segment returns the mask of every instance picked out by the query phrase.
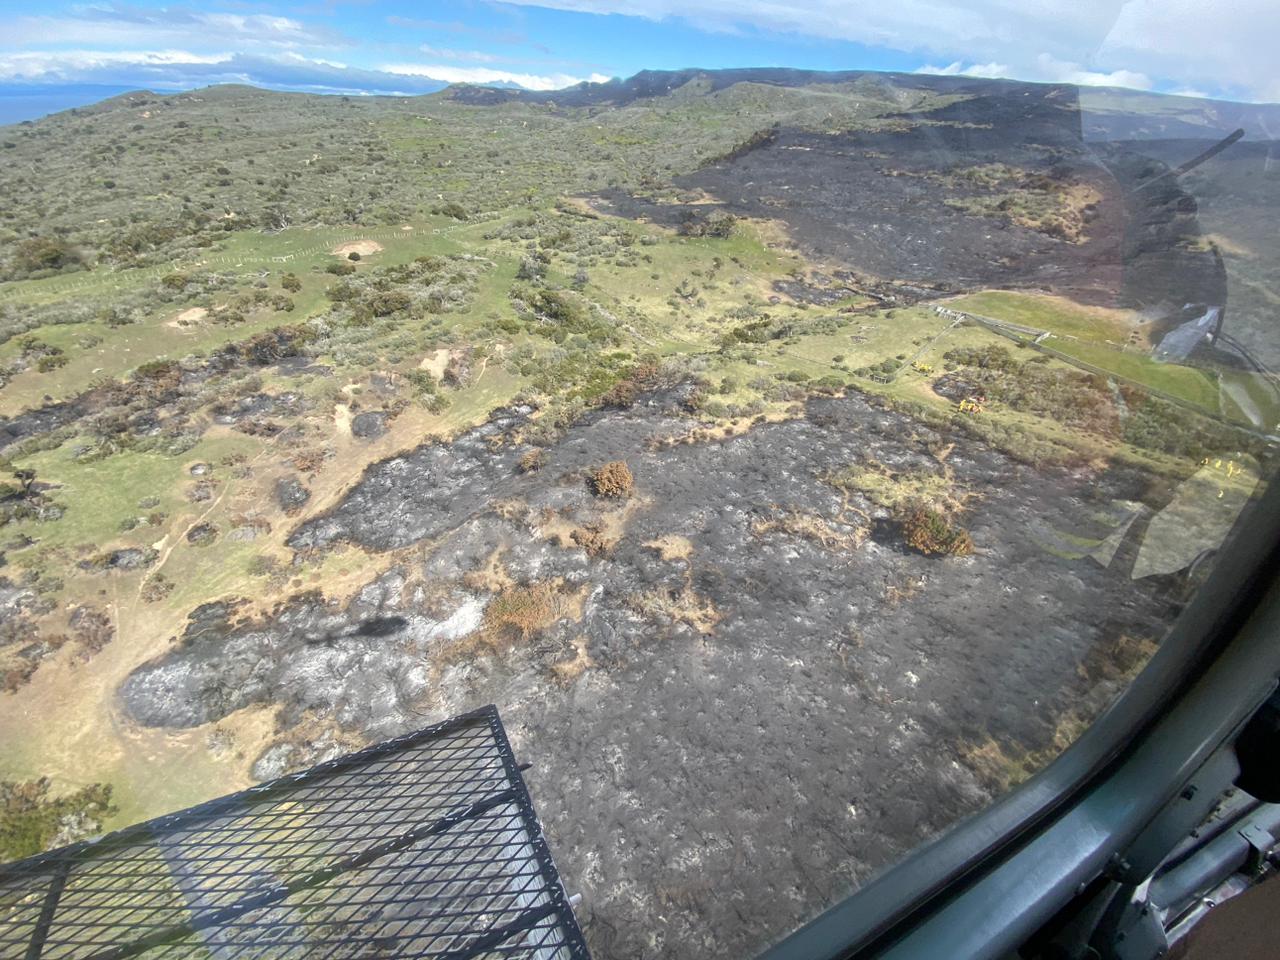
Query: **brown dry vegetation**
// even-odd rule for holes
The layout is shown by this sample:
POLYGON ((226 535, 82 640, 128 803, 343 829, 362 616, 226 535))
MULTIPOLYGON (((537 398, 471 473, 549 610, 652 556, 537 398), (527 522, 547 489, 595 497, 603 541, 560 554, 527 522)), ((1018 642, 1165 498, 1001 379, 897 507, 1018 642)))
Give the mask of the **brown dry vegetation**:
POLYGON ((952 190, 977 190, 978 194, 945 199, 946 205, 973 215, 996 218, 1076 244, 1087 238, 1087 228, 1103 198, 1096 188, 1073 177, 1034 172, 1002 163, 989 163, 946 172, 913 173, 901 170, 885 171, 890 176, 918 176, 943 185, 952 190))
POLYGON ((824 477, 824 481, 844 493, 858 493, 875 505, 896 510, 912 502, 923 503, 945 513, 959 510, 968 496, 956 490, 949 470, 939 457, 940 469, 935 472, 916 470, 897 471, 878 463, 849 467, 824 477))
POLYGON ((774 422, 797 417, 803 412, 803 406, 791 405, 781 410, 776 410, 751 417, 728 418, 719 422, 714 426, 701 425, 674 432, 656 433, 647 439, 645 446, 651 453, 684 445, 693 445, 711 443, 746 434, 752 427, 764 422, 774 422))
POLYGON ((529 640, 562 620, 581 620, 587 593, 585 589, 568 591, 562 578, 526 584, 516 584, 511 581, 499 557, 496 553, 484 571, 476 571, 463 580, 474 589, 481 589, 481 580, 498 591, 485 608, 482 627, 451 644, 434 659, 431 665, 437 676, 440 669, 448 665, 469 661, 486 654, 501 656, 516 644, 529 640))
POLYGON ((291 457, 291 462, 296 469, 302 473, 311 474, 319 472, 326 460, 333 456, 332 448, 311 448, 299 451, 291 457))
POLYGON ((897 583, 890 583, 885 586, 882 596, 886 604, 891 607, 895 607, 917 596, 923 588, 923 578, 908 577, 897 583))
POLYGON ((521 639, 526 639, 549 626, 565 614, 565 606, 558 584, 550 581, 528 585, 509 586, 491 600, 485 610, 484 617, 486 627, 499 634, 517 633, 521 639))
POLYGON ((721 615, 710 601, 698 594, 687 582, 677 590, 659 587, 629 597, 629 604, 636 613, 646 618, 661 616, 676 622, 684 623, 705 636, 712 634, 716 625, 721 620, 721 615))
POLYGON ((559 661, 551 666, 552 675, 559 683, 567 685, 575 680, 588 670, 596 665, 587 648, 587 641, 585 637, 579 636, 574 639, 573 644, 575 654, 572 658, 559 661))
POLYGON ((610 461, 592 472, 589 479, 589 485, 593 494, 600 497, 624 498, 630 496, 634 487, 634 478, 625 461, 610 461))
POLYGON ((612 546, 611 541, 606 537, 604 525, 599 522, 591 522, 582 527, 576 528, 569 534, 572 542, 583 548, 590 556, 596 557, 606 555, 612 546))
POLYGON ((534 472, 542 468, 546 460, 546 451, 541 448, 534 448, 522 454, 518 462, 518 471, 526 474, 534 472))
POLYGON ((686 537, 675 534, 666 534, 653 540, 645 542, 643 546, 655 550, 664 561, 681 560, 688 560, 693 554, 693 543, 686 537))
POLYGON ((463 584, 470 590, 477 592, 498 592, 515 586, 502 560, 505 548, 500 547, 493 551, 482 565, 464 575, 463 584))
POLYGON ((1137 637, 1121 632, 1092 646, 1077 669, 1082 679, 1098 682, 1107 681, 1122 681, 1126 683, 1142 669, 1159 646, 1149 638, 1137 637))
POLYGON ((863 527, 840 524, 847 529, 840 529, 824 518, 815 514, 798 511, 787 511, 772 519, 755 521, 752 525, 752 532, 757 536, 763 536, 769 533, 778 532, 807 539, 817 543, 825 549, 835 551, 856 550, 864 541, 868 531, 863 527))

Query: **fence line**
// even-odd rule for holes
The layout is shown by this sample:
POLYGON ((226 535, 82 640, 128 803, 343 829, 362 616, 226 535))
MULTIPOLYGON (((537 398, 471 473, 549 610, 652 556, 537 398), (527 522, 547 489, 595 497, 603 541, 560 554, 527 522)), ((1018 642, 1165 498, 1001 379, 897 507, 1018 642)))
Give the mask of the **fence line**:
POLYGON ((1105 379, 1120 381, 1131 385, 1170 403, 1215 421, 1223 425, 1273 443, 1278 439, 1272 435, 1245 425, 1203 407, 1191 401, 1141 381, 1095 365, 1048 346, 1042 341, 1041 336, 1046 334, 1053 336, 1050 331, 1037 330, 979 315, 951 310, 950 313, 958 314, 1001 336, 1105 379), (1035 333, 1033 340, 1023 338, 1035 333))
MULTIPOLYGON (((121 279, 139 282, 173 271, 202 266, 218 265, 243 267, 259 263, 283 262, 328 251, 332 246, 368 240, 390 240, 409 237, 426 232, 421 230, 405 231, 398 227, 387 227, 356 233, 347 234, 323 243, 312 244, 302 249, 288 251, 284 254, 263 254, 240 257, 227 254, 188 260, 174 260, 167 264, 157 264, 120 271, 112 268, 109 274, 70 278, 56 281, 37 290, 23 291, 6 284, 0 284, 0 300, 21 299, 24 293, 37 297, 66 295, 87 289, 122 289, 121 279)), ((431 234, 448 236, 468 223, 460 223, 442 228, 432 228, 431 234)))

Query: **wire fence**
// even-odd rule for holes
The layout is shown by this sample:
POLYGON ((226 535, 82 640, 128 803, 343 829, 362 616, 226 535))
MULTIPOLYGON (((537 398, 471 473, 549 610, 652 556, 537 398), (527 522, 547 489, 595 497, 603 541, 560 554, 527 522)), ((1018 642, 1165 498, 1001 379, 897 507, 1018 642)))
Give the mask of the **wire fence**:
POLYGON ((336 246, 364 241, 392 241, 415 236, 450 236, 458 230, 488 222, 493 217, 476 217, 469 221, 428 230, 405 231, 401 226, 367 230, 336 236, 298 249, 286 248, 277 253, 213 254, 123 270, 97 269, 66 277, 51 277, 37 282, 22 281, 0 284, 0 300, 65 296, 86 290, 118 290, 136 283, 159 278, 171 272, 210 267, 250 268, 286 263, 299 257, 308 257, 330 252, 336 246))
MULTIPOLYGON (((1106 379, 1125 383, 1169 403, 1227 427, 1272 443, 1276 442, 1274 436, 1264 430, 1260 430, 1211 410, 1193 401, 1108 369, 1096 365, 1054 348, 1043 342, 1049 336, 1056 336, 1048 332, 1009 323, 980 315, 950 311, 969 319, 992 332, 1087 372, 1106 379), (1035 338, 1029 338, 1028 333, 1035 334, 1035 338)), ((1078 339, 1071 337, 1062 339, 1078 339)))

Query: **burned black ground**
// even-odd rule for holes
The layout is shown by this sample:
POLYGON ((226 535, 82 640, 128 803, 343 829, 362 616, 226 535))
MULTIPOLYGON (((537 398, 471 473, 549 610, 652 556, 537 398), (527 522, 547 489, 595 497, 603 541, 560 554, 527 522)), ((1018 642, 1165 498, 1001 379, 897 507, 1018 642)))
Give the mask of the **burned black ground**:
POLYGON ((625 411, 592 414, 568 430, 534 474, 514 470, 523 445, 493 439, 514 436, 529 410, 507 411, 450 445, 433 443, 375 466, 331 515, 302 524, 291 540, 301 550, 348 540, 376 553, 399 548, 396 565, 344 602, 307 594, 267 617, 237 621, 231 606, 201 608, 174 651, 135 672, 120 691, 126 712, 142 724, 177 727, 214 721, 250 703, 282 703, 280 744, 258 766, 301 765, 332 750, 333 738, 377 739, 484 702, 501 702, 564 873, 585 893, 587 931, 598 957, 742 956, 760 948, 906 851, 988 801, 994 788, 963 762, 965 748, 993 739, 1014 749, 1042 747, 1081 703, 1094 710, 1111 691, 1080 666, 1123 635, 1158 636, 1173 607, 1159 585, 1118 577, 1091 559, 1066 561, 1041 545, 1048 530, 1095 531, 1097 506, 1142 492, 1137 474, 1034 470, 965 440, 941 436, 854 396, 810 400, 804 418, 757 426, 743 435, 704 444, 654 442, 688 431, 660 400, 625 411), (912 553, 898 541, 888 512, 857 496, 847 500, 822 477, 867 462, 898 470, 946 471, 969 499, 964 519, 979 549, 970 558, 941 560, 912 553), (525 636, 489 632, 484 611, 508 586, 476 578, 496 561, 512 585, 550 584, 566 602, 550 626, 525 636), (601 557, 545 534, 551 517, 582 525, 626 511, 620 539, 601 557), (624 459, 637 479, 632 504, 601 506, 582 480, 589 467, 624 459))

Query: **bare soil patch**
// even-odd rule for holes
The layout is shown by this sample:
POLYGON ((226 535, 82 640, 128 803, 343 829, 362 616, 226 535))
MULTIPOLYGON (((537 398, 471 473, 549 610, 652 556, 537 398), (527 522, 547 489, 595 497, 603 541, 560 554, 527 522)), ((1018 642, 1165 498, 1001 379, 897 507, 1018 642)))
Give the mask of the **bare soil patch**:
POLYGON ((419 369, 428 371, 438 380, 442 378, 451 358, 452 351, 447 348, 441 348, 423 358, 419 365, 419 369))
POLYGON ((205 307, 192 307, 181 312, 167 322, 167 326, 175 328, 186 328, 202 323, 209 313, 205 307))
POLYGON ((345 257, 352 253, 356 253, 363 257, 381 252, 383 248, 381 244, 372 240, 362 240, 341 244, 330 251, 335 256, 345 257))

